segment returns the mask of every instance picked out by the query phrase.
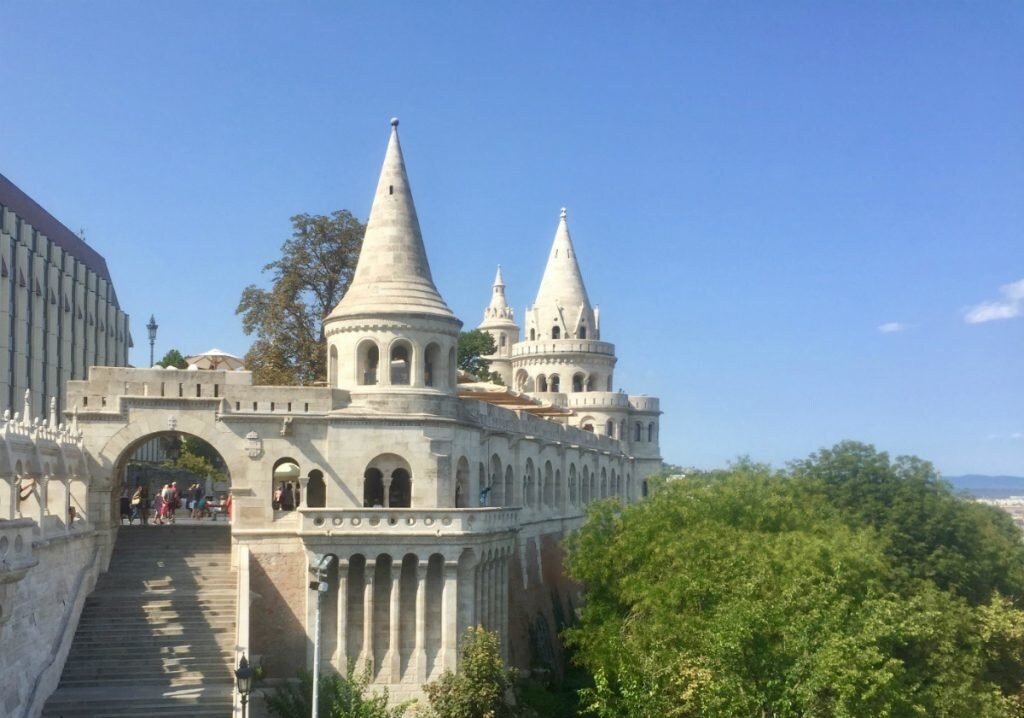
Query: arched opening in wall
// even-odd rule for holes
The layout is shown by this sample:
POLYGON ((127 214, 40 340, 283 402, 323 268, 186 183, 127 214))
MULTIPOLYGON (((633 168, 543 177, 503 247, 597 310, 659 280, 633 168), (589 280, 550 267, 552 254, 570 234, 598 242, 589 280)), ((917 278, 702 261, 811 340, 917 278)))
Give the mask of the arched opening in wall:
POLYGON ((570 506, 575 506, 578 501, 578 492, 576 468, 574 464, 571 464, 569 469, 568 480, 568 502, 570 506))
POLYGON ((488 485, 490 490, 487 505, 494 506, 505 506, 511 497, 504 492, 502 482, 502 469, 500 460, 497 454, 493 454, 490 460, 490 471, 488 485))
POLYGON ((649 492, 648 481, 644 480, 641 485, 641 497, 647 497, 649 492))
POLYGON ((494 488, 488 483, 486 467, 481 461, 478 466, 478 480, 479 494, 478 501, 480 506, 497 505, 494 502, 496 498, 493 492, 494 488))
POLYGON ((315 469, 308 474, 308 478, 306 496, 306 505, 311 508, 322 508, 326 506, 326 485, 322 471, 315 469))
POLYGON ((585 324, 584 324, 579 327, 578 332, 578 339, 587 339, 587 328, 585 324))
POLYGON ((590 392, 595 391, 595 387, 597 386, 597 380, 595 374, 589 374, 586 379, 585 386, 585 391, 590 392))
POLYGON ((377 468, 370 467, 364 472, 363 503, 363 507, 384 507, 384 492, 383 473, 377 468))
POLYGON ((372 630, 372 638, 371 642, 373 665, 377 678, 389 675, 390 666, 385 666, 383 659, 389 647, 392 627, 391 622, 391 594, 393 587, 391 578, 392 572, 392 557, 387 554, 378 554, 374 563, 372 630))
POLYGON ((531 328, 530 331, 530 340, 535 342, 536 338, 536 333, 535 329, 531 328))
POLYGON ((648 424, 647 431, 647 442, 654 442, 655 438, 655 424, 656 423, 652 422, 648 424))
MULTIPOLYGON (((195 516, 209 521, 227 519, 230 507, 231 476, 222 453, 211 440, 187 432, 169 430, 150 433, 131 442, 114 462, 112 474, 114 484, 111 494, 113 516, 126 513, 125 521, 131 523, 168 522, 172 511, 175 519, 193 515, 193 507, 197 506, 195 516), (164 502, 165 488, 168 500, 164 502)), ((87 478, 82 460, 72 460, 69 516, 74 508, 75 521, 89 514, 87 478)), ((273 491, 273 484, 269 480, 256 490, 269 502, 273 491)), ((210 427, 215 426, 211 416, 210 427)))
POLYGON ((640 422, 635 422, 634 429, 634 441, 641 442, 642 430, 642 426, 640 422))
POLYGON ((440 653, 442 645, 442 632, 444 624, 443 616, 444 564, 444 557, 440 554, 435 553, 430 555, 428 560, 426 582, 426 623, 425 629, 426 651, 426 676, 429 681, 436 675, 440 674, 443 662, 440 653))
POLYGON ((406 553, 402 559, 399 587, 399 602, 400 606, 399 615, 399 635, 400 675, 405 675, 413 658, 416 647, 416 613, 417 593, 419 589, 418 573, 419 561, 418 556, 412 553, 406 553))
POLYGON ((551 337, 556 340, 560 338, 561 331, 559 326, 556 325, 551 328, 551 337))
POLYGON ((301 470, 297 462, 290 457, 283 457, 274 462, 272 473, 272 486, 274 487, 272 495, 272 507, 277 511, 291 511, 301 504, 301 493, 298 480, 301 475, 301 470))
POLYGON ((633 495, 633 488, 631 474, 627 473, 626 475, 625 490, 625 498, 627 501, 632 499, 633 495))
POLYGON ((619 421, 618 428, 618 438, 621 440, 625 439, 627 435, 626 428, 626 422, 624 419, 619 421))
POLYGON ((503 350, 506 346, 507 342, 506 338, 506 334, 503 332, 499 334, 499 348, 503 350))
POLYGON ((409 472, 403 468, 396 468, 391 475, 391 481, 389 489, 389 508, 407 508, 411 507, 411 477, 409 472))
POLYGON ((372 577, 373 565, 368 567, 365 557, 361 553, 350 556, 347 579, 346 604, 346 632, 345 639, 347 656, 360 656, 364 650, 364 640, 363 629, 365 625, 364 614, 365 607, 364 602, 367 573, 372 577))
POLYGON ((548 391, 548 386, 547 381, 545 375, 542 374, 537 376, 535 380, 536 392, 540 393, 548 391))
POLYGON ((546 461, 544 468, 544 481, 540 499, 543 508, 551 508, 554 504, 554 491, 555 489, 553 467, 550 461, 546 461))
POLYGON ((465 508, 471 505, 470 472, 469 463, 465 457, 460 457, 456 469, 455 486, 453 500, 453 506, 457 508, 465 508))
POLYGON ((534 467, 532 459, 527 459, 524 480, 522 496, 523 497, 522 506, 529 508, 533 508, 536 502, 535 489, 535 484, 534 467))
POLYGON ((582 373, 578 373, 573 375, 572 382, 572 392, 582 392, 584 388, 585 377, 582 373))
POLYGON ((614 438, 615 421, 609 419, 606 423, 606 435, 611 438, 614 438))
POLYGON ((426 348, 424 352, 424 385, 428 387, 435 386, 436 377, 435 376, 439 352, 439 346, 435 343, 431 343, 426 348))
POLYGON ((504 485, 503 490, 506 498, 504 505, 510 506, 515 505, 514 494, 514 486, 515 482, 514 477, 514 472, 512 466, 508 465, 505 470, 504 485))
POLYGON ((554 501, 553 505, 560 508, 562 506, 564 494, 560 469, 556 469, 554 479, 554 501))
POLYGON ((328 385, 331 387, 338 387, 338 354, 337 347, 332 345, 329 350, 328 373, 328 385))
POLYGON ((593 433, 595 432, 595 428, 596 420, 591 416, 587 415, 580 419, 580 428, 586 431, 593 433))
POLYGON ((582 476, 580 489, 581 493, 581 503, 584 505, 588 504, 591 500, 591 492, 589 467, 584 466, 582 470, 582 476))
POLYGON ((391 347, 390 358, 390 384, 396 386, 409 385, 411 380, 410 375, 411 353, 411 349, 406 342, 397 342, 391 347))
POLYGON ((530 644, 532 649, 531 666, 539 666, 546 669, 550 672, 555 668, 555 655, 551 630, 547 620, 542 613, 538 613, 530 627, 530 644))
POLYGON ((606 469, 602 467, 601 471, 600 482, 600 498, 606 498, 608 495, 608 486, 606 469))
POLYGON ((551 393, 556 393, 560 392, 560 378, 558 374, 552 374, 549 378, 549 385, 551 393))
POLYGON ((516 374, 515 381, 515 387, 517 391, 524 392, 532 391, 532 382, 530 381, 528 373, 524 370, 520 369, 516 374))
POLYGON ((359 344, 357 352, 357 361, 358 385, 376 385, 378 381, 379 361, 380 353, 376 343, 371 340, 365 340, 359 344))

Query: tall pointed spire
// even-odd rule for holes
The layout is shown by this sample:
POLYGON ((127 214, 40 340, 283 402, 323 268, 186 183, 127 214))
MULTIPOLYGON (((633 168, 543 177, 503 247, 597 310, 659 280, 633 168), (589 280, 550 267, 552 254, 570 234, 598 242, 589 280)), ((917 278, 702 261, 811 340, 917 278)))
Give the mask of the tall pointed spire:
POLYGON ((561 309, 583 311, 588 313, 592 312, 591 306, 583 281, 568 228, 566 208, 562 208, 558 226, 534 306, 539 307, 556 306, 561 309))
POLYGON ((348 290, 328 318, 396 314, 425 314, 455 318, 434 285, 410 188, 398 135, 398 118, 391 119, 391 132, 368 222, 357 267, 348 290))
POLYGON ((500 265, 498 265, 496 276, 493 284, 491 301, 489 305, 485 310, 484 315, 485 320, 492 318, 512 318, 512 311, 507 302, 505 291, 505 286, 502 275, 500 265))

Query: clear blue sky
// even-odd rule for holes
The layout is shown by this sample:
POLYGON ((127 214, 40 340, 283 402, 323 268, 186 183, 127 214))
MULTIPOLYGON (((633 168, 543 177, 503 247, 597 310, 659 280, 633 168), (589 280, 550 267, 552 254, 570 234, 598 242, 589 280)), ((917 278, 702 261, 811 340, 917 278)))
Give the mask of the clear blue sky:
POLYGON ((105 256, 135 338, 132 363, 148 363, 145 322, 154 313, 160 326, 156 356, 174 347, 189 355, 215 346, 241 356, 249 345, 234 311, 243 287, 267 280, 261 271, 289 234, 289 216, 347 208, 366 219, 392 116, 400 116, 403 145, 436 285, 468 328, 478 325, 499 262, 518 316, 533 301, 562 205, 566 208, 589 294, 602 307, 602 337, 618 345, 617 387, 662 399, 664 457, 676 463, 713 468, 741 454, 778 464, 849 437, 932 460, 946 473, 1024 473, 1024 5, 1020 2, 521 2, 139 2, 0 0, 0 170, 105 256))

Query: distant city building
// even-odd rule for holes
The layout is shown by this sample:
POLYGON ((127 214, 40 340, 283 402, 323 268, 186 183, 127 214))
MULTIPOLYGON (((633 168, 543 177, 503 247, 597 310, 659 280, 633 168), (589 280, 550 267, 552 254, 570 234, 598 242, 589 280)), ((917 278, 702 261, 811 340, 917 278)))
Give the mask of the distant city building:
POLYGON ((0 173, 0 403, 14 411, 20 411, 28 388, 34 416, 47 415, 51 398, 56 398, 58 416, 65 408, 65 385, 69 379, 85 379, 90 365, 127 366, 131 341, 127 314, 121 310, 104 258, 0 173))

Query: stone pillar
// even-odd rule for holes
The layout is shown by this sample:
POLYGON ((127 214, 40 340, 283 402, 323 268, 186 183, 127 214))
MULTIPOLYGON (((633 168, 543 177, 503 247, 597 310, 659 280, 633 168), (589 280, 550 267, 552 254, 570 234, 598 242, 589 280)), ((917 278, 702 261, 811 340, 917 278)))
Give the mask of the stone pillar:
POLYGON ((458 565, 456 561, 445 561, 443 568, 442 627, 442 645, 443 667, 454 672, 457 666, 457 571, 458 565))
POLYGON ((482 580, 483 562, 479 560, 473 568, 474 588, 474 614, 471 621, 472 626, 483 625, 483 584, 482 580))
POLYGON ((17 509, 17 488, 16 484, 17 478, 13 476, 0 477, 0 492, 2 492, 2 496, 0 496, 0 520, 13 520, 18 516, 17 509))
POLYGON ((416 682, 418 686, 426 682, 426 602, 428 561, 420 561, 417 566, 416 620, 416 643, 414 651, 414 660, 416 667, 416 682))
POLYGON ((508 628, 508 559, 504 551, 499 559, 498 602, 499 600, 499 623, 498 632, 500 643, 501 654, 504 661, 508 663, 508 639, 509 635, 508 628))
POLYGON ((487 611, 489 618, 488 630, 495 633, 499 628, 499 621, 497 597, 498 589, 497 571, 498 561, 498 557, 494 557, 487 563, 487 573, 488 591, 487 596, 488 606, 487 611))
POLYGON ((348 660, 347 644, 348 624, 348 575, 349 563, 348 559, 338 559, 337 564, 338 579, 337 608, 336 649, 333 661, 334 666, 342 675, 346 675, 348 660))
POLYGON ((390 508, 390 486, 394 477, 385 474, 382 479, 383 489, 383 508, 390 508))
POLYGON ((390 633, 388 650, 384 662, 385 666, 390 666, 391 683, 401 683, 400 621, 401 617, 401 585, 402 563, 400 558, 396 564, 393 558, 391 568, 390 618, 389 623, 390 633))
POLYGON ((375 561, 366 561, 364 571, 363 620, 363 644, 359 659, 359 669, 362 670, 369 662, 371 674, 376 674, 376 666, 373 666, 373 641, 374 585, 375 561))

